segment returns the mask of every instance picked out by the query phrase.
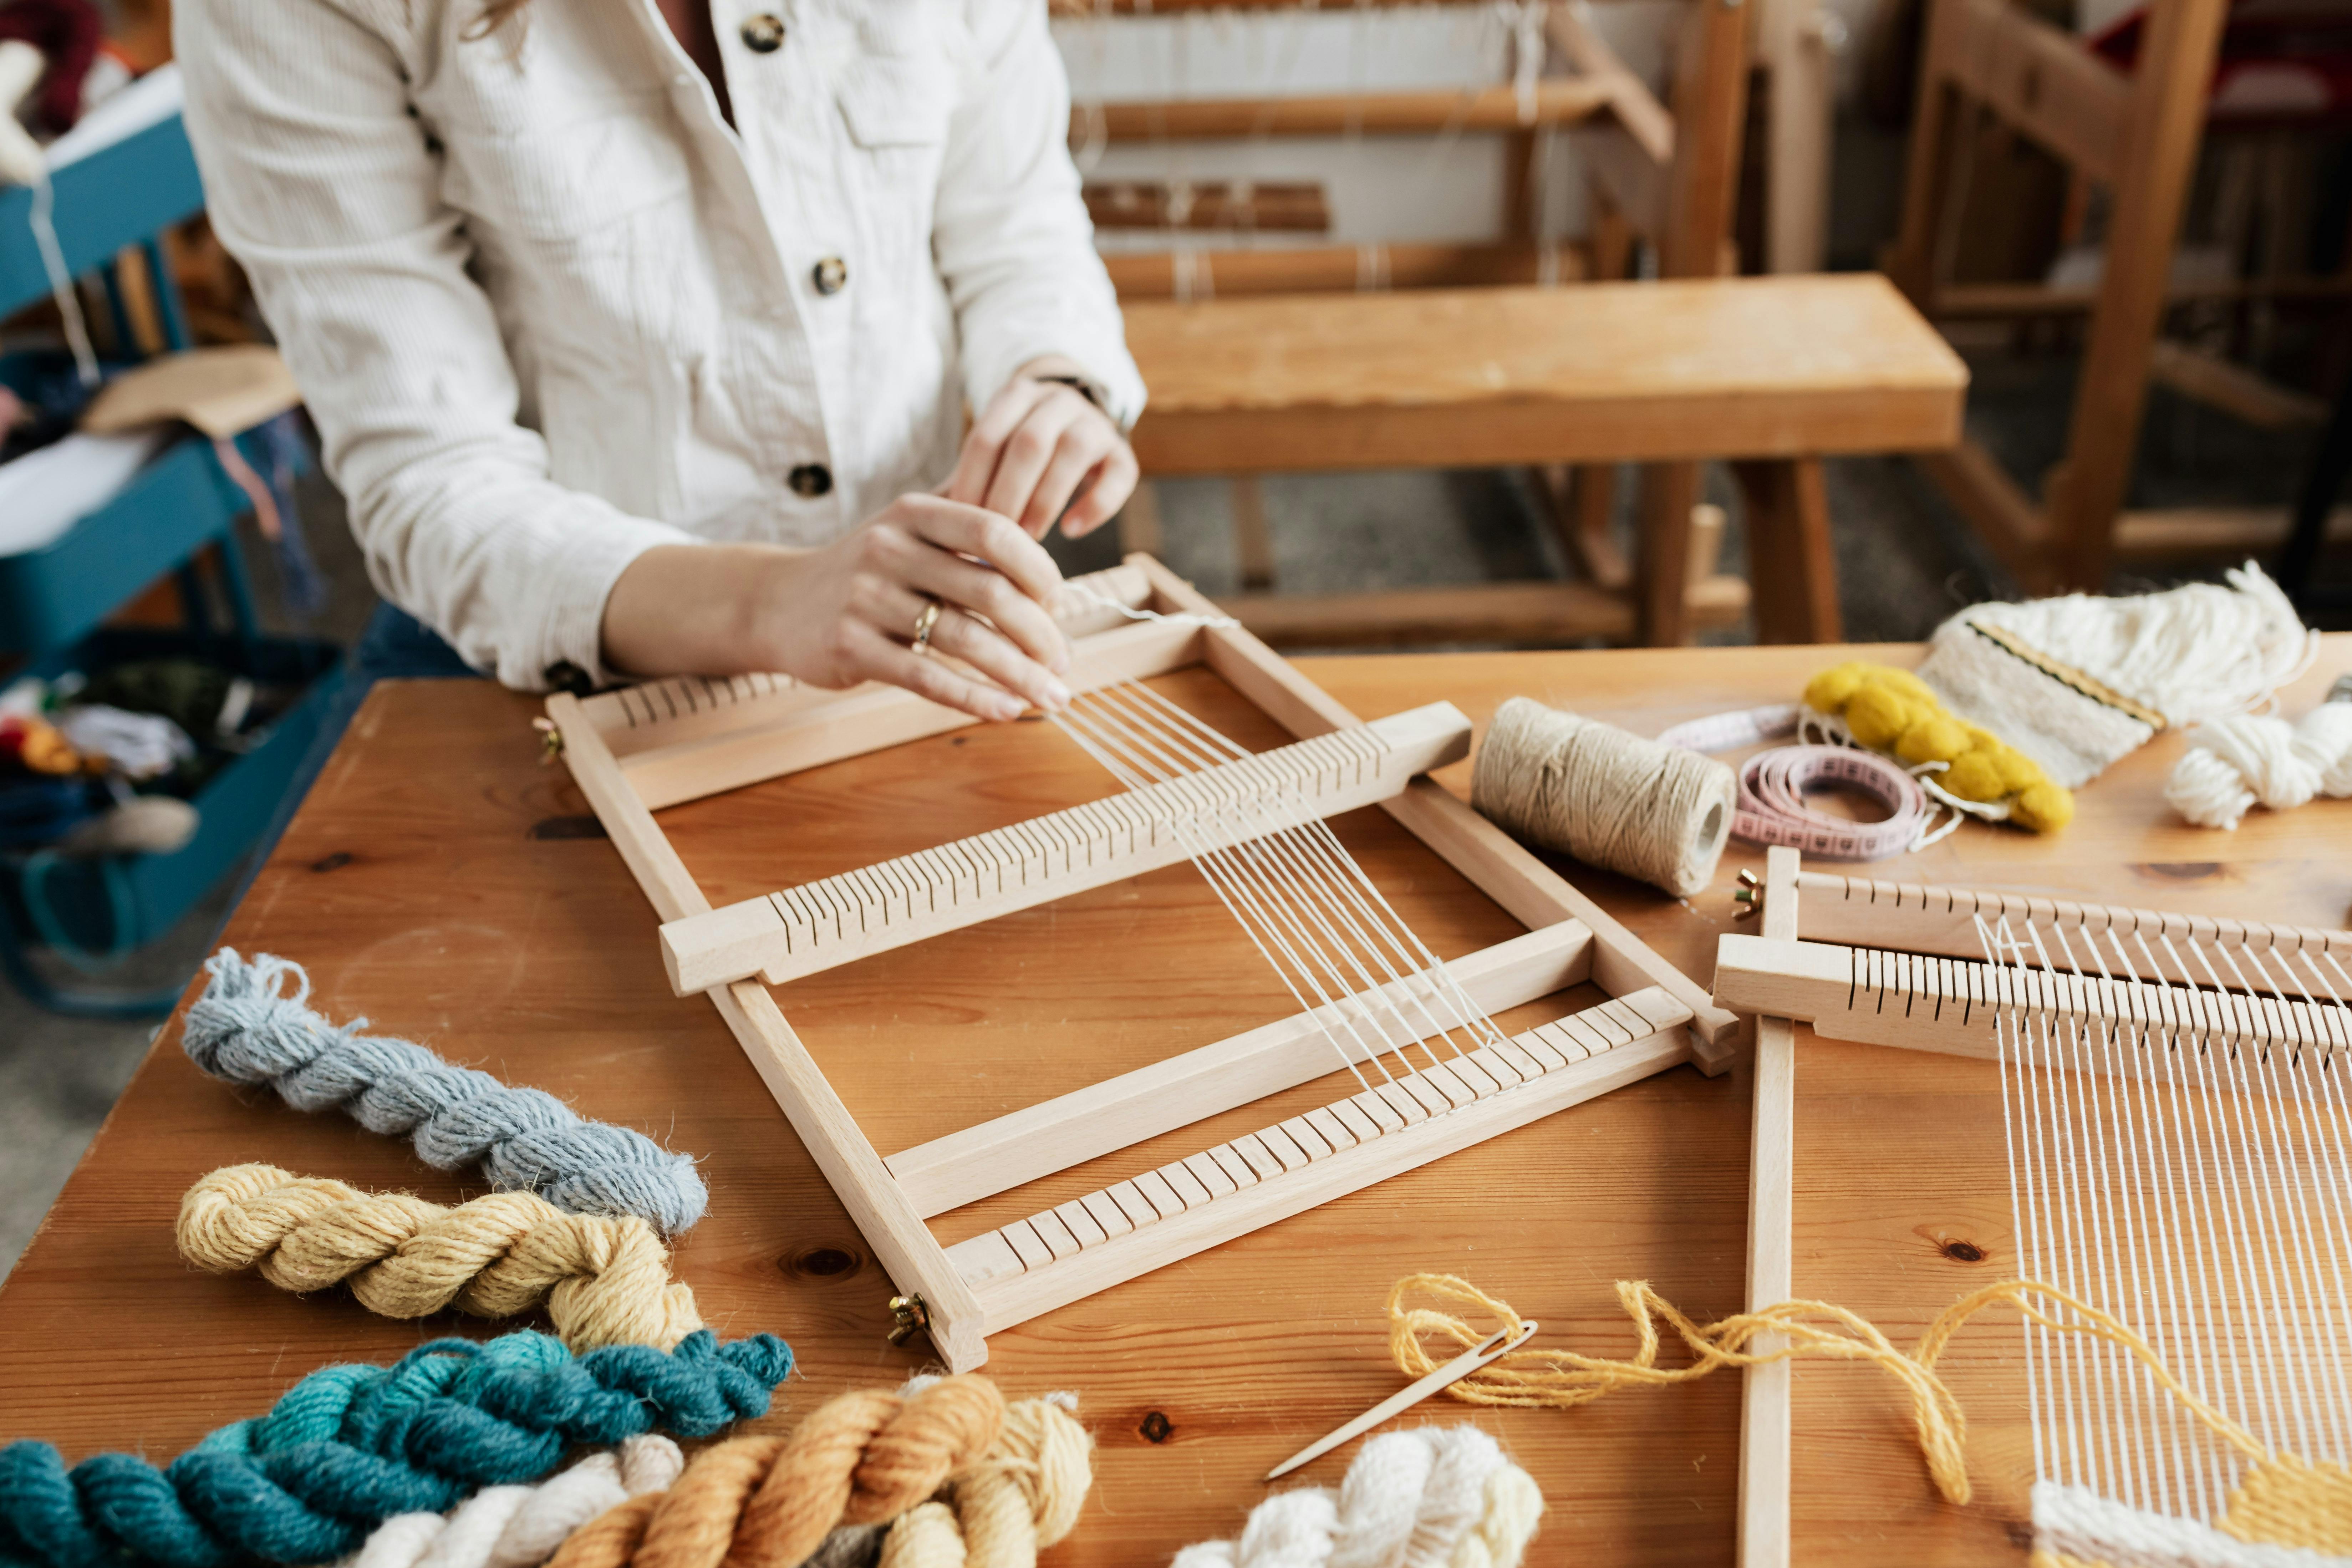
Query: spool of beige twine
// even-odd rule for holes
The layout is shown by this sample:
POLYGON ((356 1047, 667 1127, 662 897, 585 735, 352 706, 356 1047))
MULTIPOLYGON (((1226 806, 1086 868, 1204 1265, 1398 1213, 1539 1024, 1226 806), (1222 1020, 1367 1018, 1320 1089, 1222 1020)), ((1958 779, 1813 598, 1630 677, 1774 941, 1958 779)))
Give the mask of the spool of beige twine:
POLYGON ((1475 758, 1472 789, 1475 808, 1518 837, 1687 898, 1708 885, 1725 846, 1737 804, 1737 779, 1731 767, 1696 752, 1665 746, 1610 725, 1517 697, 1500 707, 1475 758))

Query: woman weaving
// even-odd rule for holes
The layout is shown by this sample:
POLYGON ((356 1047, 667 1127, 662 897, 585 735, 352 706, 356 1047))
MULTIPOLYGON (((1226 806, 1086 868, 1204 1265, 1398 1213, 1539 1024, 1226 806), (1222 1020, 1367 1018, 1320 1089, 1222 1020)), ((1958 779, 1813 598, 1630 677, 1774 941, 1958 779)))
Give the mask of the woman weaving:
POLYGON ((1073 536, 1100 525, 1130 493, 1137 468, 1122 435, 1144 400, 1066 149, 1067 88, 1039 3, 1019 0, 188 0, 174 26, 214 225, 244 268, 311 408, 377 586, 479 668, 519 689, 599 684, 614 676, 780 670, 823 687, 885 679, 989 719, 1064 702, 1066 650, 1047 613, 1060 577, 1037 540, 1058 520, 1073 536), (930 651, 949 653, 996 683, 968 680, 930 651))

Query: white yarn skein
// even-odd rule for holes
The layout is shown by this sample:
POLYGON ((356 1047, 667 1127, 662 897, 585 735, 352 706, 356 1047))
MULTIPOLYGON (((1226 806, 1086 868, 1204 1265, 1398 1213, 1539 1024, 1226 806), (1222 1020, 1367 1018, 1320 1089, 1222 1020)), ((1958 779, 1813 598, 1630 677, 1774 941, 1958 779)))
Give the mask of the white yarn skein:
POLYGON ((2256 706, 2310 665, 2316 636, 2305 628, 2286 595, 2253 563, 2224 574, 2228 586, 2202 583, 2146 595, 2112 597, 2082 595, 1975 607, 1962 614, 2011 630, 2033 649, 2159 711, 2174 725, 2213 719, 2256 706))
POLYGON ((669 1488, 677 1480, 686 1463, 678 1447, 667 1436, 652 1434, 627 1438, 616 1449, 597 1452, 549 1479, 536 1485, 486 1488, 447 1515, 421 1511, 395 1516, 380 1524, 342 1568, 538 1568, 581 1526, 632 1497, 669 1488))
POLYGON ((1177 1555, 1172 1568, 1517 1568, 1538 1524, 1544 1502, 1532 1479, 1506 1458, 1491 1436, 1466 1425, 1448 1428, 1426 1427, 1382 1435, 1370 1441, 1349 1468, 1339 1489, 1303 1489, 1277 1495, 1252 1510, 1240 1539, 1190 1545, 1177 1555))
POLYGON ((2352 702, 2325 702, 2293 727, 2276 717, 2241 715, 2208 720, 2189 733, 2189 748, 2175 764, 2164 787, 2164 797, 2192 825, 2233 830, 2247 811, 2258 804, 2274 810, 2292 809, 2323 795, 2332 798, 2352 797, 2352 702))

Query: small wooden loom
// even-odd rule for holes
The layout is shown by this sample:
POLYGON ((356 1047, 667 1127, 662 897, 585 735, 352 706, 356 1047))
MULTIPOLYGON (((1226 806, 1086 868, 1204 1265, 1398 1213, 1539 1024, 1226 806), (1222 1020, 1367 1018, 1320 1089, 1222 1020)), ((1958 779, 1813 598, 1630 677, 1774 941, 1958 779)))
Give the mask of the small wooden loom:
POLYGON ((901 1321, 927 1327, 940 1355, 959 1372, 982 1363, 989 1334, 1687 1059, 1718 1073, 1729 1063, 1734 1019, 1622 926, 1424 773, 1466 753, 1469 721, 1443 703, 1366 725, 1148 555, 1131 555, 1121 567, 1076 580, 1064 617, 1080 696, 1204 664, 1299 742, 767 897, 713 910, 653 815, 664 807, 969 725, 971 717, 879 684, 835 694, 768 676, 663 680, 582 700, 558 693, 547 705, 572 774, 660 917, 662 960, 678 994, 707 992, 902 1293, 901 1321), (876 1150, 786 1021, 769 986, 929 936, 1274 835, 1244 820, 1269 804, 1307 821, 1376 804, 1530 930, 1524 936, 1334 998, 1296 1015, 886 1157, 876 1150), (1431 1067, 1015 1222, 943 1245, 929 1218, 1330 1073, 1338 1029, 1417 1012, 1431 1067), (1591 980, 1612 999, 1505 1039, 1489 1021, 1480 1047, 1438 1064, 1428 1038, 1591 980))
MULTIPOLYGON (((2000 1061, 2018 1274, 2061 1288, 2139 1332, 2189 1390, 2238 1426, 2246 1441, 2227 1441, 2115 1344, 2028 1324, 2025 1363, 2035 1460, 2033 1562, 2231 1568, 2343 1561, 2284 1548, 2352 1549, 2341 1533, 2352 1451, 2352 933, 1803 872, 1795 849, 1771 848, 1760 889, 1763 934, 1722 936, 1713 994, 1719 1005, 1758 1016, 1748 1283, 1751 1308, 1790 1299, 1795 1019, 1826 1037, 2000 1061)), ((1790 1562, 1790 1372, 1785 1362, 1748 1369, 1742 1436, 1740 1559, 1747 1568, 1780 1568, 1790 1562)))

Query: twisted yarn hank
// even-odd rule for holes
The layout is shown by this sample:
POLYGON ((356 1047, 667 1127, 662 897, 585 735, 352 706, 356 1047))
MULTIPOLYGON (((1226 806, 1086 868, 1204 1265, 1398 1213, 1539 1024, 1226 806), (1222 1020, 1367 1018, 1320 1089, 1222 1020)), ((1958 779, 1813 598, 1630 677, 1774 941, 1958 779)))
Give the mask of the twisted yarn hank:
POLYGON ((552 1561, 556 1568, 793 1568, 816 1550, 835 1526, 881 1523, 929 1499, 949 1476, 978 1460, 993 1444, 1003 1424, 1003 1402, 992 1382, 967 1374, 943 1380, 908 1397, 867 1390, 841 1395, 818 1407, 789 1437, 751 1436, 722 1443, 698 1455, 667 1493, 632 1500, 573 1533, 552 1561))
POLYGON ((551 1562, 554 1568, 793 1568, 814 1554, 828 1568, 880 1561, 893 1568, 1025 1568, 1040 1547, 1061 1539, 1074 1524, 1091 1480, 1088 1437, 1066 1413, 1046 1400, 1024 1401, 1009 1408, 987 1379, 970 1374, 930 1381, 902 1395, 869 1390, 835 1397, 812 1414, 790 1437, 746 1436, 704 1451, 667 1495, 635 1499, 574 1532, 551 1562))
POLYGON ((599 1451, 537 1486, 505 1486, 485 1489, 446 1515, 430 1512, 402 1513, 379 1525, 344 1568, 538 1568, 575 1528, 632 1497, 665 1489, 675 1482, 686 1463, 677 1445, 663 1436, 647 1435, 627 1439, 616 1448, 599 1451))
POLYGON ((2294 726, 2273 716, 2246 714, 2214 718, 2197 726, 2188 736, 2189 749, 2176 762, 2164 784, 2164 798, 2195 826, 2233 830, 2244 815, 2258 804, 2273 810, 2292 809, 2323 795, 2334 799, 2352 796, 2352 702, 2332 701, 2321 704, 2294 726))
POLYGON ((1006 1411, 1000 1437, 977 1464, 950 1478, 941 1497, 919 1504, 896 1520, 882 1541, 878 1568, 1034 1568, 1038 1552, 1066 1538, 1076 1522, 1091 1483, 1091 1438, 1065 1408, 1062 1395, 1013 1403, 1006 1411))
POLYGON ((450 1307, 485 1317, 512 1316, 545 1300, 560 1337, 575 1351, 631 1342, 668 1348, 702 1325, 689 1287, 670 1281, 668 1252, 654 1229, 641 1217, 567 1215, 529 1192, 497 1193, 450 1208, 404 1194, 369 1194, 333 1179, 299 1177, 271 1165, 257 1163, 216 1169, 184 1194, 175 1234, 183 1258, 211 1272, 228 1272, 258 1266, 264 1279, 299 1293, 348 1282, 363 1307, 390 1318, 416 1319, 450 1307))
POLYGON ((1738 809, 1738 781, 1728 766, 1692 751, 1667 745, 1523 698, 1514 698, 1498 709, 1475 761, 1471 796, 1475 809, 1516 835, 1591 864, 1639 879, 1679 897, 1690 897, 1710 882, 1738 809))
POLYGON ((667 1236, 689 1228, 707 1208, 708 1194, 690 1156, 666 1151, 635 1131, 585 1120, 542 1090, 509 1087, 486 1073, 457 1067, 414 1041, 359 1036, 364 1017, 338 1028, 307 1005, 311 984, 300 964, 265 953, 247 964, 234 949, 224 948, 205 965, 211 981, 184 1020, 183 1045, 191 1059, 209 1075, 244 1085, 268 1084, 298 1110, 344 1110, 373 1132, 409 1136, 418 1155, 436 1168, 456 1170, 479 1163, 496 1188, 532 1192, 569 1213, 640 1216, 667 1236))
POLYGON ((98 1454, 68 1470, 54 1447, 28 1439, 0 1447, 0 1563, 55 1568, 110 1568, 127 1556, 161 1568, 221 1568, 247 1556, 289 1565, 326 1563, 351 1553, 376 1522, 401 1512, 446 1510, 478 1487, 531 1481, 550 1472, 572 1444, 614 1444, 661 1425, 686 1436, 705 1436, 737 1419, 761 1415, 792 1363, 788 1346, 766 1334, 722 1345, 705 1329, 666 1353, 641 1345, 604 1348, 575 1358, 551 1336, 523 1331, 482 1343, 447 1339, 419 1347, 393 1366, 331 1366, 304 1378, 265 1415, 223 1426, 162 1470, 129 1454, 98 1454))
POLYGON ((1240 1538, 1188 1546, 1174 1558, 1173 1568, 1516 1568, 1535 1532, 1545 1504, 1534 1480, 1505 1457, 1492 1436, 1467 1425, 1447 1428, 1429 1427, 1384 1434, 1365 1444, 1337 1490, 1307 1487, 1278 1494, 1253 1509, 1240 1538))

